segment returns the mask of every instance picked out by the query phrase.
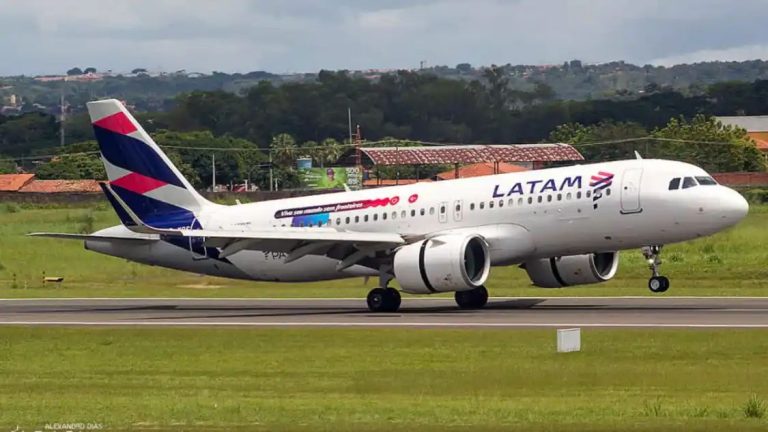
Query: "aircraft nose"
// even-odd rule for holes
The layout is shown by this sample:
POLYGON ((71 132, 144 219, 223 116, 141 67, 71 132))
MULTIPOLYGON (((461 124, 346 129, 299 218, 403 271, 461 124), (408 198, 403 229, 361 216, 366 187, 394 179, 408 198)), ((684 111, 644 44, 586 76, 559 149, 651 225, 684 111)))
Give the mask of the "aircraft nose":
POLYGON ((743 219, 748 213, 749 205, 745 198, 738 192, 729 188, 725 188, 720 204, 722 214, 722 217, 732 224, 736 223, 743 219))

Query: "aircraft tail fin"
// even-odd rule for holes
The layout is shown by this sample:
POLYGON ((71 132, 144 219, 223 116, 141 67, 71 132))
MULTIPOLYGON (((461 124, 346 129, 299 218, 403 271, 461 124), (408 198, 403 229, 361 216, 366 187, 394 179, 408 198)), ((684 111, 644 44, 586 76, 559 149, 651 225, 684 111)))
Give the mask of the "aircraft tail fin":
POLYGON ((200 228, 197 217, 202 209, 214 205, 201 196, 184 177, 119 100, 108 99, 86 103, 109 181, 102 188, 124 224, 129 227, 134 222, 109 193, 108 189, 126 205, 128 209, 147 225, 158 228, 200 228))

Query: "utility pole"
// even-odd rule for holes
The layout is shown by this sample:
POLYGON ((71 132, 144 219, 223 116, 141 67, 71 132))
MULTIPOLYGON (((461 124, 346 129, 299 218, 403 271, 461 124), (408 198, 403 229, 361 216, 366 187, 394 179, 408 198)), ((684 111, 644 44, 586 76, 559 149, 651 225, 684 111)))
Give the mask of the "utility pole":
POLYGON ((60 146, 65 146, 65 123, 66 117, 64 95, 63 90, 60 97, 60 146))
POLYGON ((348 129, 350 144, 354 143, 353 142, 352 124, 351 113, 351 107, 348 107, 348 129))
POLYGON ((273 188, 273 158, 271 149, 270 148, 269 155, 269 190, 271 191, 275 190, 273 188))
POLYGON ((212 192, 216 192, 216 178, 215 159, 215 153, 212 153, 212 192))

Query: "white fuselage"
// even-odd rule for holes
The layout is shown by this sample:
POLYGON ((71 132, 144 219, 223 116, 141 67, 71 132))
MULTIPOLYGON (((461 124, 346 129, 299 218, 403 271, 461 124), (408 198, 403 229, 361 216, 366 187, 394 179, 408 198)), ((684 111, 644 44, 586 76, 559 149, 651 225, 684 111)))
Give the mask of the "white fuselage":
MULTIPOLYGON (((311 230, 319 226, 358 232, 392 232, 414 240, 456 231, 480 234, 487 240, 493 265, 511 265, 538 258, 620 250, 673 243, 710 235, 735 224, 747 214, 748 206, 740 194, 724 186, 704 184, 670 190, 670 181, 675 178, 709 177, 702 169, 682 162, 638 159, 531 171, 518 173, 310 196, 231 206, 215 206, 198 215, 198 221, 207 230, 263 230, 272 227, 296 227, 311 230)), ((378 270, 356 265, 337 272, 338 260, 324 256, 308 255, 286 264, 287 250, 244 250, 219 261, 211 251, 202 254, 185 247, 184 240, 169 242, 154 236, 154 241, 140 242, 94 239, 85 241, 88 249, 145 263, 200 273, 236 278, 276 281, 309 281, 378 274, 378 270)), ((96 234, 131 237, 136 235, 120 225, 96 234)))

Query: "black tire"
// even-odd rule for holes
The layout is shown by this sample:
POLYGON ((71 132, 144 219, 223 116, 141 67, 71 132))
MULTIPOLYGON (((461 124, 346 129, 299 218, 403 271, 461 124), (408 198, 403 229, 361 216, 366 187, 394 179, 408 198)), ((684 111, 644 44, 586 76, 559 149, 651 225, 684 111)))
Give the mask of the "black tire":
POLYGON ((656 293, 664 293, 669 289, 670 283, 668 278, 663 276, 656 276, 649 279, 648 286, 651 292, 656 293))
POLYGON ((387 291, 383 288, 374 288, 368 293, 367 298, 367 303, 368 307, 371 312, 383 312, 387 311, 387 307, 389 302, 387 301, 389 297, 387 291))
POLYGON ((388 300, 388 312, 397 312, 401 304, 401 296, 399 291, 393 288, 386 288, 385 290, 387 294, 388 300))
POLYGON ((466 291, 459 291, 455 292, 455 300, 460 309, 480 309, 486 305, 488 298, 488 293, 485 287, 481 286, 481 287, 466 291))

